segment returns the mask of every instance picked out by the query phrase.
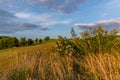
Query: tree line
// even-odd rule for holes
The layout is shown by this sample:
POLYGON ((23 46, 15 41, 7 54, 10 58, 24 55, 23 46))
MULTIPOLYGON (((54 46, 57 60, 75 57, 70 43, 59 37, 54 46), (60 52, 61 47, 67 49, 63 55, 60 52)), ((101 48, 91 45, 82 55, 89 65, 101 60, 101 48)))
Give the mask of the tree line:
POLYGON ((26 37, 22 37, 19 39, 15 37, 4 36, 0 36, 0 50, 3 49, 14 47, 16 47, 27 46, 40 44, 46 41, 49 41, 51 39, 49 38, 51 37, 47 36, 43 39, 39 39, 37 38, 33 40, 34 39, 29 38, 27 39, 26 37))

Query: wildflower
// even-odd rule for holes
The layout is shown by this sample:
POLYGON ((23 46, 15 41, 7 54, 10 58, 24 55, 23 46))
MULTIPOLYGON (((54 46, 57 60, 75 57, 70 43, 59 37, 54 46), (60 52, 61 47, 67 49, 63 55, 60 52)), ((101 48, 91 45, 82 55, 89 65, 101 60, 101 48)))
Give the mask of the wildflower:
POLYGON ((68 66, 68 70, 71 71, 73 68, 70 66, 68 66))

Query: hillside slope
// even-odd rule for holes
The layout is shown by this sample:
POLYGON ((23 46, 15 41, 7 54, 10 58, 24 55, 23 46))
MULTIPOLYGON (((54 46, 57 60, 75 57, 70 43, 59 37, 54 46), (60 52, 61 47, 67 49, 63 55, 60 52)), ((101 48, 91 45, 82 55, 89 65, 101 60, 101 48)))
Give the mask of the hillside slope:
POLYGON ((49 43, 39 44, 41 45, 36 45, 24 47, 17 47, 8 49, 0 50, 0 73, 4 72, 8 72, 8 70, 10 70, 16 67, 14 66, 19 64, 17 63, 20 63, 24 61, 23 59, 27 57, 27 58, 30 57, 34 56, 38 51, 44 53, 44 54, 47 53, 47 54, 51 52, 52 47, 54 47, 55 43, 56 42, 47 42, 49 43))

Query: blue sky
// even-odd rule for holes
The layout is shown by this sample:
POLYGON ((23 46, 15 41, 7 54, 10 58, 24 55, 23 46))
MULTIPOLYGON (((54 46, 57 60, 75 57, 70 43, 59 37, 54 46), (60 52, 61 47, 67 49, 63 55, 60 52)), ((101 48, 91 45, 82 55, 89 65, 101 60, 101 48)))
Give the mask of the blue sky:
POLYGON ((115 28, 119 31, 120 27, 120 0, 0 0, 0 35, 4 35, 20 37, 35 38, 44 38, 45 36, 49 36, 53 38, 57 38, 58 34, 59 35, 70 37, 70 33, 71 27, 74 27, 75 30, 78 35, 81 34, 79 33, 85 29, 86 29, 94 27, 102 26, 108 30, 115 28))

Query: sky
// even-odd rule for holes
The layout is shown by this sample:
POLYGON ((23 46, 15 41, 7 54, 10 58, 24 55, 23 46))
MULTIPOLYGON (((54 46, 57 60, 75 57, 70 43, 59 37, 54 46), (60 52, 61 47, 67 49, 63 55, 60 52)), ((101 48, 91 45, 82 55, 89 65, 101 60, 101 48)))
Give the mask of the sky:
POLYGON ((0 35, 14 36, 20 38, 20 37, 35 38, 44 38, 45 36, 49 36, 52 38, 57 38, 59 34, 60 35, 68 37, 70 37, 70 31, 72 27, 74 28, 77 35, 79 36, 82 31, 86 29, 92 28, 96 28, 99 26, 101 26, 107 29, 107 30, 116 29, 119 31, 120 29, 120 0, 0 0, 0 35))

